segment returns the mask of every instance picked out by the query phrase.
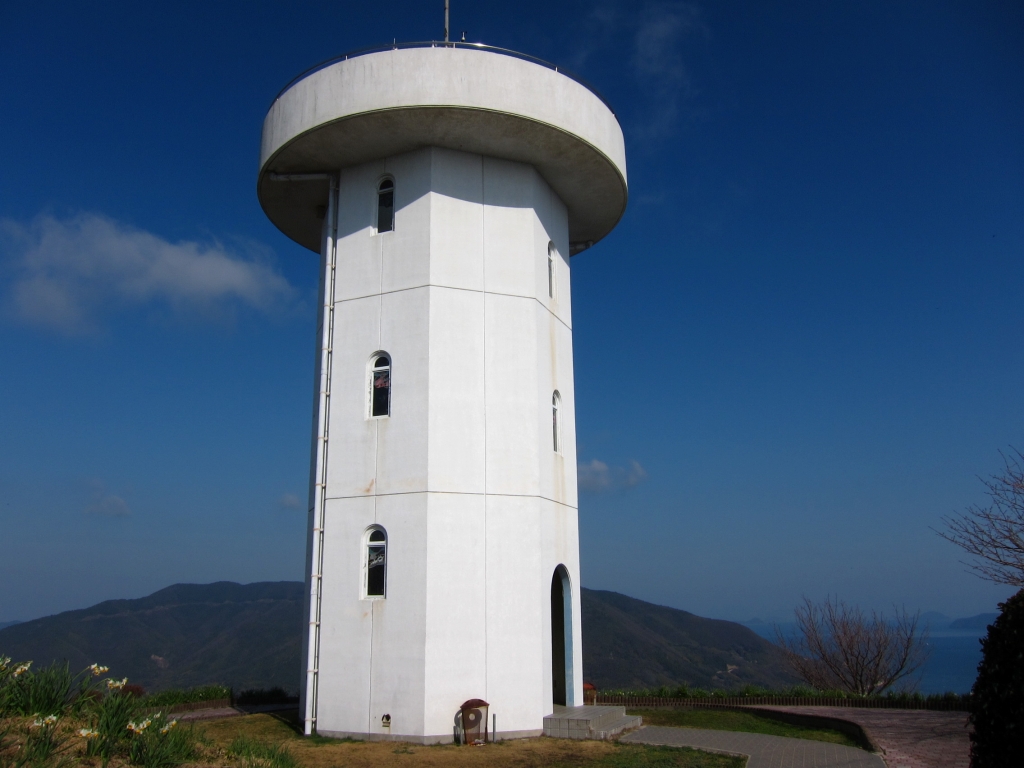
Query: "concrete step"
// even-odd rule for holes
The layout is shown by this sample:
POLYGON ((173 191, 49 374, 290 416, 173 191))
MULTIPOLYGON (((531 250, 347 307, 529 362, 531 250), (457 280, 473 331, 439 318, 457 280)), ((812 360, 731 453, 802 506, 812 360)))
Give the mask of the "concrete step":
POLYGON ((544 734, 555 738, 594 739, 608 739, 627 729, 637 727, 642 723, 641 717, 626 717, 624 706, 594 706, 568 707, 556 706, 552 714, 544 718, 544 734))
POLYGON ((603 725, 601 729, 595 732, 591 738, 605 740, 613 738, 627 731, 639 728, 642 724, 642 717, 625 715, 610 723, 603 725))

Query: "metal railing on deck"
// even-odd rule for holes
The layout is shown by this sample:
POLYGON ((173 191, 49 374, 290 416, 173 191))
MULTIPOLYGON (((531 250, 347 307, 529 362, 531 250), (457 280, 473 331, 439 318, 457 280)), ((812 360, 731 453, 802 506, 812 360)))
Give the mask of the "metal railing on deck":
POLYGON ((459 48, 482 51, 499 54, 527 61, 548 68, 573 80, 591 91, 614 115, 615 111, 605 97, 592 85, 581 77, 559 66, 534 56, 509 49, 487 45, 482 43, 431 41, 416 41, 361 48, 333 57, 309 68, 298 75, 286 84, 274 98, 272 105, 288 90, 298 82, 315 73, 338 62, 369 54, 393 50, 416 48, 459 48))

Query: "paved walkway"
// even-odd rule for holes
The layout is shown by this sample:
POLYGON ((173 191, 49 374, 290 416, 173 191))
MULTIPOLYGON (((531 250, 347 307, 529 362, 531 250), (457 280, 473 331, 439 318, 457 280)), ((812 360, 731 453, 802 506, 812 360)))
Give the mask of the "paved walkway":
POLYGON ((879 756, 853 747, 809 740, 740 732, 654 726, 646 726, 620 739, 621 742, 669 746, 684 746, 731 754, 749 756, 747 768, 885 768, 885 764, 879 756))
POLYGON ((216 719, 260 713, 297 712, 297 707, 293 704, 272 704, 268 705, 241 705, 234 707, 228 707, 212 709, 203 709, 173 714, 169 717, 183 721, 216 719))
POLYGON ((243 715, 245 713, 233 707, 225 707, 227 708, 205 709, 170 715, 171 719, 176 719, 180 721, 193 721, 225 718, 243 715))
POLYGON ((757 709, 771 709, 809 715, 817 715, 841 719, 856 723, 864 729, 873 743, 882 750, 888 768, 969 768, 970 741, 966 713, 917 710, 875 709, 844 707, 778 707, 764 706, 757 709))

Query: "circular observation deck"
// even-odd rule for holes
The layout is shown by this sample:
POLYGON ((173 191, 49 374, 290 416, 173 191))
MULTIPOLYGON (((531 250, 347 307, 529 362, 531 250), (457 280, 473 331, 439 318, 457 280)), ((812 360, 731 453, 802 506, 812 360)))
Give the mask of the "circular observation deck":
POLYGON ((458 150, 531 164, 567 206, 571 252, 578 252, 609 234, 622 216, 628 199, 623 133, 613 112, 594 90, 543 62, 506 51, 468 44, 427 43, 351 55, 301 76, 277 96, 264 121, 257 195, 267 216, 287 237, 316 252, 321 248, 322 207, 327 199, 328 181, 300 178, 306 174, 334 173, 343 168, 429 146, 458 150))

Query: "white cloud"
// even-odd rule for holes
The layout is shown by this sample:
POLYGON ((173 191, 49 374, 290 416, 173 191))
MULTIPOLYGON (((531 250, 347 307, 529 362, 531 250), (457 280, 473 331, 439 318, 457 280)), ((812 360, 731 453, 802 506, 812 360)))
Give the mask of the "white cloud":
POLYGON ((608 465, 594 458, 590 463, 578 463, 578 485, 581 490, 597 492, 609 489, 611 485, 611 474, 608 465))
POLYGON ((89 482, 91 500, 84 510, 86 514, 92 514, 107 517, 126 517, 132 514, 127 502, 120 496, 108 492, 104 484, 97 479, 89 482))
POLYGON ((296 509, 302 509, 303 505, 301 501, 297 495, 290 493, 286 493, 278 498, 278 506, 283 509, 295 510, 296 509))
POLYGON ((684 39, 695 32, 704 31, 698 7, 690 3, 669 2, 648 4, 639 15, 638 24, 634 34, 633 68, 642 89, 647 95, 649 107, 643 129, 649 135, 661 135, 671 130, 677 118, 681 101, 695 94, 690 73, 684 61, 684 39))
POLYGON ((629 465, 626 469, 624 480, 625 487, 633 487, 645 481, 648 477, 646 470, 636 460, 630 460, 629 465))
POLYGON ((686 59, 694 53, 693 40, 710 35, 697 3, 681 1, 625 3, 620 0, 604 0, 593 7, 584 20, 580 40, 569 60, 574 68, 583 69, 589 59, 597 55, 628 56, 629 67, 636 84, 638 110, 630 128, 630 133, 646 138, 658 138, 671 133, 687 100, 692 99, 697 92, 686 59))
POLYGON ((156 303, 165 305, 180 316, 222 316, 240 305, 266 311, 289 300, 295 291, 269 264, 267 254, 254 245, 255 254, 241 255, 230 252, 221 243, 170 242, 155 235, 88 212, 64 220, 42 214, 26 225, 7 219, 0 220, 0 252, 4 257, 4 271, 12 274, 3 298, 6 311, 20 322, 72 335, 97 331, 104 316, 115 309, 156 303))
POLYGON ((606 463, 593 458, 589 463, 578 463, 578 485, 581 490, 591 492, 600 492, 632 488, 646 480, 648 476, 646 471, 636 460, 630 460, 626 466, 609 467, 606 463))

